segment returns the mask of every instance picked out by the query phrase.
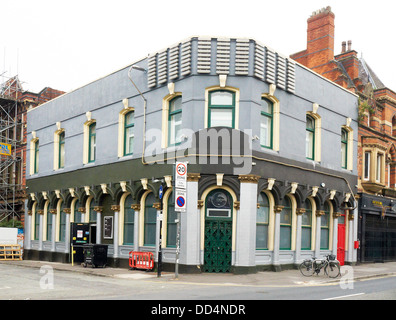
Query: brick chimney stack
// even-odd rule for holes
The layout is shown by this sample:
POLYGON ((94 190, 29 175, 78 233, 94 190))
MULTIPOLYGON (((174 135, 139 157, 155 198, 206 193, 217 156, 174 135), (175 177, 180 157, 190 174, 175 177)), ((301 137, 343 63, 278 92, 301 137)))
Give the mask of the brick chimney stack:
POLYGON ((308 26, 307 31, 307 49, 303 51, 293 54, 290 57, 298 62, 319 73, 323 72, 323 66, 334 59, 334 46, 335 24, 334 25, 335 16, 330 6, 328 6, 312 13, 311 17, 307 21, 308 26))
POLYGON ((334 25, 335 16, 330 7, 327 7, 314 12, 308 20, 307 41, 307 55, 312 57, 308 57, 308 63, 307 67, 313 69, 318 66, 323 65, 334 58, 334 46, 335 24, 334 25))

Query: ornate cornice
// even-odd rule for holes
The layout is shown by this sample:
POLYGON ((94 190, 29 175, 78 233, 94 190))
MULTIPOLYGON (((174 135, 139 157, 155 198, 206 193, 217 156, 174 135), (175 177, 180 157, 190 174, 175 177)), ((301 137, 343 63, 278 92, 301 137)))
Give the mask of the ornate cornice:
POLYGON ((44 214, 44 210, 37 210, 37 212, 39 215, 43 215, 44 214))
POLYGON ((103 211, 103 207, 101 206, 95 206, 94 209, 95 212, 102 212, 103 211))
POLYGON ((233 207, 237 210, 241 209, 240 208, 240 201, 235 201, 233 205, 233 207))
POLYGON ((197 204, 197 208, 199 209, 203 207, 204 203, 204 201, 202 200, 198 200, 197 204))
POLYGON ((79 207, 78 210, 78 212, 85 213, 86 213, 86 208, 84 207, 79 207))
POLYGON ((139 204, 132 204, 131 206, 131 210, 132 209, 136 211, 140 211, 141 205, 139 204))
POLYGON ((64 207, 63 212, 67 214, 71 214, 71 209, 69 208, 65 208, 64 207))

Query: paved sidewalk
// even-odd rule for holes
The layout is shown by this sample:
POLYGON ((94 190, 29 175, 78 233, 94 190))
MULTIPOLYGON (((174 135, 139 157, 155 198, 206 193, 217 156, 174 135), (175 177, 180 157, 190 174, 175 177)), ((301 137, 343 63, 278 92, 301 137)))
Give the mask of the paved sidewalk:
MULTIPOLYGON (((65 271, 78 272, 82 274, 87 274, 129 280, 146 280, 155 281, 189 283, 193 285, 212 285, 216 284, 220 285, 241 286, 275 287, 296 286, 311 286, 336 284, 344 278, 330 279, 322 273, 318 276, 306 277, 302 276, 299 270, 287 270, 280 272, 259 272, 255 274, 242 275, 205 273, 199 274, 179 274, 178 279, 175 278, 175 274, 171 272, 162 272, 161 277, 157 277, 157 273, 138 270, 130 270, 126 268, 93 268, 88 266, 85 268, 79 263, 73 266, 69 264, 43 261, 24 260, 20 261, 0 261, 0 264, 5 264, 26 267, 40 268, 43 266, 51 266, 54 270, 65 271)), ((343 275, 347 275, 357 281, 377 277, 392 276, 396 276, 396 262, 383 263, 363 264, 353 266, 347 266, 343 271, 343 275)))

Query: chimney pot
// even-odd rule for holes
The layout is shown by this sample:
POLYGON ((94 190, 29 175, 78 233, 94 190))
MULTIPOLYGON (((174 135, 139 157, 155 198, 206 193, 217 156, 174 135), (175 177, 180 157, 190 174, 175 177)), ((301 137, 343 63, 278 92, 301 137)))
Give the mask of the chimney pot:
POLYGON ((342 44, 342 52, 343 54, 346 50, 346 41, 343 41, 342 44))
POLYGON ((351 49, 352 42, 350 39, 348 42, 348 51, 352 50, 351 49))

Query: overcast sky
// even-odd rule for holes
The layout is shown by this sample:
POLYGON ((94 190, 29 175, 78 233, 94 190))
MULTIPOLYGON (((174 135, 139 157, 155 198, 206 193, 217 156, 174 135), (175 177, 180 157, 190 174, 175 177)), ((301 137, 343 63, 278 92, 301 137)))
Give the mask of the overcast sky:
POLYGON ((0 0, 0 24, 2 32, 0 39, 0 75, 11 77, 18 74, 25 90, 38 92, 46 86, 65 91, 70 91, 144 58, 148 55, 192 36, 218 36, 251 38, 287 56, 306 48, 307 19, 314 11, 330 5, 335 15, 335 54, 340 54, 342 41, 352 40, 352 46, 366 61, 386 86, 396 92, 396 54, 394 1, 384 0, 369 1, 343 0, 271 0, 201 0, 197 1, 179 0, 67 0, 0 0))

